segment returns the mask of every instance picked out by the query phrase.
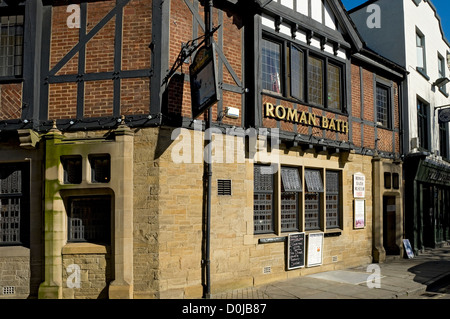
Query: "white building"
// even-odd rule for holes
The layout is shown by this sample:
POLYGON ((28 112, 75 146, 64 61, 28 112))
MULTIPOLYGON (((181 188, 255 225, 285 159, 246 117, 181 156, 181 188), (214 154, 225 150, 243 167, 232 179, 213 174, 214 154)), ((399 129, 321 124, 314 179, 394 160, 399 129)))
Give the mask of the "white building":
POLYGON ((406 238, 410 239, 416 252, 426 247, 433 247, 440 243, 449 239, 450 168, 449 139, 448 123, 438 123, 439 110, 444 110, 446 105, 450 105, 450 84, 446 84, 450 76, 449 63, 450 45, 445 36, 441 25, 441 21, 436 9, 430 0, 371 0, 349 11, 350 15, 367 46, 404 67, 410 73, 402 86, 403 113, 402 117, 403 145, 405 175, 405 196, 411 200, 405 200, 406 238))

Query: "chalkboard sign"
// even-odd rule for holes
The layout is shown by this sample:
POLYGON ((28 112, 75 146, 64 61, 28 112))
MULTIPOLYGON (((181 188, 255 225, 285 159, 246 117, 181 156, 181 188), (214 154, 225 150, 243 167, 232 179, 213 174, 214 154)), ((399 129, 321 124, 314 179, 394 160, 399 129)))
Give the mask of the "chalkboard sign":
POLYGON ((305 233, 293 233, 288 235, 287 248, 287 266, 288 270, 304 267, 305 259, 305 233))

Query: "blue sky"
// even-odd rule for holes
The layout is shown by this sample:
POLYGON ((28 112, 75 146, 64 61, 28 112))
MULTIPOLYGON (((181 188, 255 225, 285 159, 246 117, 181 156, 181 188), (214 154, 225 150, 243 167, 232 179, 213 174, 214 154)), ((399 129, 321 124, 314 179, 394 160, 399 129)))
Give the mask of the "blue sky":
MULTIPOLYGON (((431 1, 436 8, 439 16, 440 16, 442 25, 446 37, 450 42, 450 1, 448 0, 433 0, 431 1)), ((348 10, 349 10, 367 1, 365 0, 341 0, 346 8, 348 10)))

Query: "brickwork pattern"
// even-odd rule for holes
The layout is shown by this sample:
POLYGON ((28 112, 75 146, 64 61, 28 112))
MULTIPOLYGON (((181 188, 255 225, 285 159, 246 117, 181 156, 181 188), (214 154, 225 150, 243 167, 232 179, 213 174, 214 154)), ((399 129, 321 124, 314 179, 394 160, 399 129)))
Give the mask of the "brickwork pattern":
POLYGON ((16 84, 0 84, 0 119, 4 120, 13 119, 17 119, 21 117, 22 111, 22 83, 16 84))

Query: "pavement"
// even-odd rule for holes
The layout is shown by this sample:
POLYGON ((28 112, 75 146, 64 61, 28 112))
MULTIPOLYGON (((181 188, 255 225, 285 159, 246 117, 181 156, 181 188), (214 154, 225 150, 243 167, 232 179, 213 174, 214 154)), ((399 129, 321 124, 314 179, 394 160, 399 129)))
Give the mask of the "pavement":
POLYGON ((428 249, 411 259, 396 257, 388 257, 386 262, 339 270, 323 272, 280 281, 261 286, 229 291, 212 295, 210 299, 450 299, 450 246, 447 242, 445 246, 433 249, 428 249))

